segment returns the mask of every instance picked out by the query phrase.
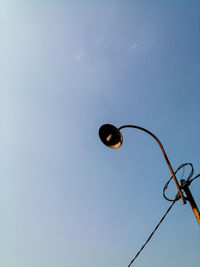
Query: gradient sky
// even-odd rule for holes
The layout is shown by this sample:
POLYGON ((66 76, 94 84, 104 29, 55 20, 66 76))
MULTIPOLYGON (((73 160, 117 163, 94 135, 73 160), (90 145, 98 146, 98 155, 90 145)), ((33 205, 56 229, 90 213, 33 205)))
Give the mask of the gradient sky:
MULTIPOLYGON (((200 170, 200 152, 199 147, 200 125, 200 1, 127 1, 114 0, 84 1, 44 1, 0 0, 0 119, 1 123, 0 140, 1 148, 0 157, 1 161, 0 207, 1 213, 0 226, 0 267, 118 267, 127 266, 170 205, 162 196, 162 188, 171 175, 158 146, 152 138, 141 132, 130 129, 123 129, 124 145, 118 150, 110 150, 101 143, 98 137, 98 128, 106 122, 119 126, 126 124, 137 124, 154 132, 162 141, 174 169, 184 162, 193 162, 196 175, 200 170)), ((195 267, 199 264, 200 238, 199 228, 189 204, 183 205, 180 200, 170 212, 150 242, 136 261, 134 266, 195 267)), ((191 190, 200 208, 200 181, 195 181, 191 186, 191 190)), ((172 183, 168 193, 175 196, 176 190, 172 183)), ((185 178, 189 170, 185 169, 185 178)))

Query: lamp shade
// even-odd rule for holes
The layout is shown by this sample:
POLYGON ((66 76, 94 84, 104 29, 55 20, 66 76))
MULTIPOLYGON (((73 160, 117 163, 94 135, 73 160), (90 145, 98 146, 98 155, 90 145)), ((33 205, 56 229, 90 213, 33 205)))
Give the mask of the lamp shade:
POLYGON ((118 148, 122 145, 123 139, 123 138, 119 130, 114 126, 110 124, 105 124, 101 126, 99 130, 99 136, 104 145, 109 146, 107 147, 112 148, 114 149, 118 148))

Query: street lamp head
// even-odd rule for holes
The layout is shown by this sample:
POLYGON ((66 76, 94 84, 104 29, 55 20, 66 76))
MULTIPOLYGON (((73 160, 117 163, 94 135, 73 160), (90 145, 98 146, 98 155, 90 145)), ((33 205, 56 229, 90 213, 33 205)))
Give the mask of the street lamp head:
POLYGON ((114 149, 118 148, 122 145, 123 139, 123 138, 119 130, 119 129, 114 126, 110 124, 105 124, 101 126, 99 130, 99 136, 104 145, 108 146, 110 148, 114 149))

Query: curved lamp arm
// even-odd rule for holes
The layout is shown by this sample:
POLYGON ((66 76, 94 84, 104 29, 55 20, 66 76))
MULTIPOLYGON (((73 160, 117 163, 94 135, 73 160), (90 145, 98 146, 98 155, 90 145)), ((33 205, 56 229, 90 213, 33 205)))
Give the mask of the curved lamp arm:
POLYGON ((184 204, 186 203, 186 201, 181 190, 178 182, 172 167, 170 162, 165 151, 163 146, 159 139, 151 132, 148 130, 142 127, 134 125, 125 125, 120 127, 119 126, 118 130, 125 128, 135 128, 143 131, 149 134, 150 135, 156 140, 160 147, 164 157, 168 166, 175 183, 179 193, 182 199, 184 204))
POLYGON ((162 152, 170 171, 175 183, 178 190, 179 194, 182 199, 183 203, 186 204, 186 200, 182 192, 174 172, 166 153, 161 142, 160 141, 153 133, 146 129, 142 127, 134 125, 125 125, 118 128, 115 127, 115 126, 108 124, 102 125, 99 131, 99 135, 101 140, 105 145, 110 147, 111 148, 117 148, 121 146, 123 140, 120 130, 124 128, 135 128, 143 131, 147 133, 153 137, 156 140, 160 147, 162 152))

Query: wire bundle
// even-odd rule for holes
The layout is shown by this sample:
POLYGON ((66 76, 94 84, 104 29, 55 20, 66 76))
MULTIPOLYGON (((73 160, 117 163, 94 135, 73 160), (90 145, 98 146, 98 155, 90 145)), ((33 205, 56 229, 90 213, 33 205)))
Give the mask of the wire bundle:
MULTIPOLYGON (((165 192, 167 189, 169 184, 173 177, 171 175, 171 177, 165 185, 163 189, 163 195, 166 200, 172 202, 172 203, 165 213, 148 238, 141 248, 135 256, 131 261, 128 266, 129 267, 130 267, 150 240, 162 222, 171 209, 175 203, 176 201, 180 199, 180 196, 178 192, 174 199, 171 199, 166 196, 165 192)), ((183 168, 183 172, 186 166, 190 166, 191 169, 187 179, 186 182, 189 185, 196 179, 199 177, 200 177, 200 174, 196 175, 193 179, 192 177, 194 173, 194 169, 192 163, 184 163, 179 166, 175 172, 175 174, 181 169, 183 168)), ((184 175, 184 172, 183 173, 184 175)))
MULTIPOLYGON (((189 185, 196 179, 199 177, 200 177, 200 174, 196 175, 193 179, 192 177, 194 173, 194 169, 192 163, 183 163, 185 164, 181 164, 177 169, 175 172, 175 174, 181 169, 187 167, 185 166, 190 166, 191 169, 187 179, 186 182, 189 185)), ((171 177, 165 185, 163 190, 163 194, 164 198, 168 201, 172 201, 171 202, 175 200, 173 199, 171 199, 166 196, 165 192, 168 187, 169 184, 173 177, 171 175, 171 177)), ((184 172, 183 173, 184 175, 184 172)))

